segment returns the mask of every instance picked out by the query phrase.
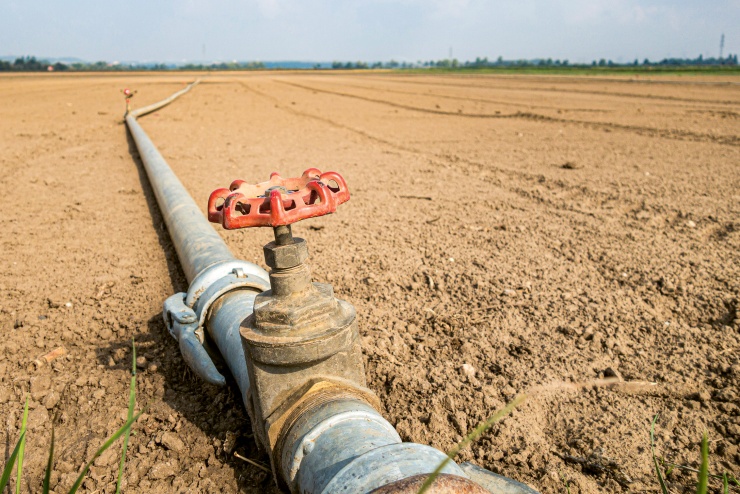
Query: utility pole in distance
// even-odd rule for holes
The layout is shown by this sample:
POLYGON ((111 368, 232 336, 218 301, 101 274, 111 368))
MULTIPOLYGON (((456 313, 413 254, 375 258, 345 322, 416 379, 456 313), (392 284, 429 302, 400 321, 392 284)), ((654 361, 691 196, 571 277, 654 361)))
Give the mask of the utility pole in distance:
POLYGON ((720 44, 719 57, 720 61, 721 61, 723 57, 723 53, 725 37, 724 33, 721 34, 720 44))

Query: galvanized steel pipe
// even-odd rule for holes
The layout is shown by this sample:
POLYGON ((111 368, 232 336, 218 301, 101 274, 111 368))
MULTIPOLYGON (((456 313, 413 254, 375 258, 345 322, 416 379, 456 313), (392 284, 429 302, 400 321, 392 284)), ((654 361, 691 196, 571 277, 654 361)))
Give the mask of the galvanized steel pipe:
MULTIPOLYGON (((193 298, 201 296, 204 291, 217 280, 212 278, 223 276, 224 270, 240 267, 267 281, 267 273, 256 264, 237 261, 218 233, 213 228, 136 119, 163 107, 187 92, 199 82, 195 81, 182 90, 159 102, 128 113, 125 120, 139 153, 185 275, 191 286, 198 285, 189 295, 193 298)), ((237 380, 244 397, 249 387, 245 359, 238 332, 231 333, 231 324, 224 324, 224 330, 220 330, 218 325, 205 325, 232 373, 237 380)), ((246 318, 252 310, 254 297, 259 290, 241 289, 238 298, 243 302, 241 317, 246 318)), ((190 346, 200 352, 192 358, 202 360, 206 357, 195 341, 190 346)), ((192 308, 197 300, 185 300, 192 308)), ((217 383, 222 383, 222 378, 215 372, 217 383)), ((215 369, 210 363, 211 375, 215 369)))
POLYGON ((179 257, 182 268, 189 282, 211 265, 236 259, 216 231, 211 226, 182 184, 137 121, 137 117, 161 108, 189 90, 193 85, 189 85, 186 89, 176 93, 166 100, 130 113, 126 116, 126 123, 138 149, 171 238, 179 257))

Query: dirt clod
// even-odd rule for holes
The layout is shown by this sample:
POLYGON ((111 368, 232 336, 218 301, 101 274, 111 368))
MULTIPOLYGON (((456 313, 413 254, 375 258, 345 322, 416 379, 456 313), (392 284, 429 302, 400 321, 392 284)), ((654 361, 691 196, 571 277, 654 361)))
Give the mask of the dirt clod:
POLYGON ((176 460, 170 460, 169 461, 155 464, 150 468, 147 475, 150 479, 155 480, 162 480, 171 477, 175 476, 179 471, 179 466, 176 460))
POLYGON ((475 369, 472 365, 465 363, 459 369, 461 374, 463 375, 469 379, 475 379, 476 370, 475 369))
POLYGON ((180 439, 176 433, 166 432, 162 434, 161 440, 161 444, 170 450, 178 452, 182 451, 186 448, 184 442, 180 439))
POLYGON ((605 369, 603 373, 605 378, 615 378, 619 380, 620 381, 624 381, 624 379, 621 374, 617 369, 610 367, 609 367, 605 369))
POLYGON ((43 405, 49 410, 53 409, 59 402, 60 398, 60 394, 55 391, 51 391, 43 398, 43 405))

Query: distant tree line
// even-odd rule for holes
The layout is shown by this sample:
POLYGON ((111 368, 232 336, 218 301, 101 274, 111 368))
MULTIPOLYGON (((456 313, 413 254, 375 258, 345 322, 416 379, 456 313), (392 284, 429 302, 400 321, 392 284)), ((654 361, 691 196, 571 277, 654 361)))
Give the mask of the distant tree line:
MULTIPOLYGON (((393 60, 385 62, 349 62, 335 61, 330 64, 314 64, 313 69, 329 68, 334 70, 395 69, 415 69, 432 68, 453 69, 512 68, 571 68, 612 67, 618 68, 641 67, 716 67, 721 66, 738 67, 738 54, 731 54, 722 58, 705 58, 701 55, 695 58, 666 58, 659 61, 651 61, 646 58, 641 62, 637 59, 626 63, 604 59, 594 60, 590 63, 572 63, 566 59, 530 59, 506 60, 500 57, 494 60, 478 57, 472 61, 460 61, 456 59, 447 59, 410 62, 400 62, 393 60)), ((269 68, 283 68, 279 62, 273 62, 266 66, 263 62, 216 62, 209 64, 168 64, 160 63, 138 64, 123 64, 100 61, 91 63, 79 62, 66 64, 61 62, 51 63, 45 60, 40 60, 32 56, 16 58, 14 62, 0 61, 0 71, 79 71, 184 70, 193 71, 216 70, 255 70, 269 68)), ((286 64, 285 68, 295 68, 286 64)))
POLYGON ((211 64, 190 64, 182 65, 158 63, 144 64, 128 64, 110 63, 103 61, 99 61, 91 63, 83 62, 78 62, 66 64, 61 62, 51 63, 46 60, 40 60, 32 56, 16 58, 14 62, 0 60, 0 72, 5 71, 33 72, 38 71, 128 71, 152 70, 156 71, 169 70, 250 70, 266 68, 262 62, 234 62, 224 63, 218 62, 211 64))
POLYGON ((49 62, 42 60, 38 60, 34 57, 22 57, 17 59, 12 63, 5 61, 0 61, 0 71, 47 71, 51 65, 52 70, 66 70, 70 67, 61 63, 49 64, 49 62))
POLYGON ((546 67, 572 67, 576 68, 599 67, 674 66, 738 66, 738 55, 731 54, 723 58, 704 58, 701 54, 696 58, 668 58, 657 61, 651 61, 646 58, 641 62, 637 59, 631 62, 623 63, 605 59, 594 60, 590 63, 572 63, 567 59, 529 59, 506 60, 499 56, 496 60, 478 57, 473 61, 460 61, 456 58, 448 59, 421 61, 415 63, 391 61, 387 62, 376 62, 369 64, 365 62, 344 62, 336 61, 332 63, 331 69, 376 69, 381 68, 390 69, 431 68, 462 69, 491 68, 546 67))
POLYGON ((641 62, 637 59, 631 62, 616 62, 606 59, 594 60, 590 63, 572 63, 567 59, 532 59, 504 60, 502 56, 494 60, 479 57, 472 61, 461 62, 456 59, 431 60, 417 63, 416 67, 443 68, 474 68, 517 67, 604 67, 671 66, 738 66, 738 55, 731 54, 723 58, 704 58, 701 54, 696 58, 666 58, 659 61, 651 61, 646 58, 641 62))
POLYGON ((331 65, 331 69, 405 69, 418 68, 422 66, 420 61, 416 63, 404 62, 400 62, 393 60, 385 62, 378 61, 369 63, 361 61, 355 62, 346 62, 334 61, 331 65))
POLYGON ((231 62, 227 63, 221 62, 220 63, 206 64, 189 64, 173 67, 175 69, 192 71, 211 70, 253 70, 264 69, 265 67, 264 63, 260 62, 231 62))

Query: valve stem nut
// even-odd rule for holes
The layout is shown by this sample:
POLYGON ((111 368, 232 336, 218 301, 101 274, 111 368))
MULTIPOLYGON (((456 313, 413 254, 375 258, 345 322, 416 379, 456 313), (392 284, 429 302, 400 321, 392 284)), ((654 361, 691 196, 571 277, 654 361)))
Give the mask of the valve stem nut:
POLYGON ((301 264, 307 260, 309 255, 306 241, 301 238, 294 238, 293 244, 281 245, 277 245, 275 241, 270 242, 263 247, 265 261, 267 265, 274 269, 287 269, 295 267, 301 264))

